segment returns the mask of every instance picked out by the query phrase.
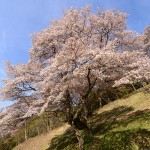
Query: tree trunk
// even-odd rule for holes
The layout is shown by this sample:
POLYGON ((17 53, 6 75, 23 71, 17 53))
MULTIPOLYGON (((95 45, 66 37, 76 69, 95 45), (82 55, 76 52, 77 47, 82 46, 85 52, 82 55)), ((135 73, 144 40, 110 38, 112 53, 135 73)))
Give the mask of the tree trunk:
POLYGON ((83 136, 81 132, 81 130, 75 129, 76 136, 78 140, 79 148, 80 150, 84 150, 84 141, 83 136))
POLYGON ((20 144, 20 140, 18 135, 17 140, 17 145, 19 145, 20 144))
POLYGON ((131 84, 134 90, 135 92, 136 90, 136 89, 133 83, 131 84))
POLYGON ((79 148, 80 150, 84 150, 84 141, 82 133, 82 131, 86 131, 87 135, 88 133, 89 135, 90 131, 87 124, 87 120, 81 116, 80 111, 82 110, 82 106, 77 112, 73 119, 73 122, 72 127, 73 127, 76 134, 76 136, 78 140, 79 148))
POLYGON ((40 135, 39 127, 36 128, 37 130, 38 135, 40 135))
POLYGON ((25 140, 29 139, 28 138, 27 131, 27 124, 25 120, 25 140))

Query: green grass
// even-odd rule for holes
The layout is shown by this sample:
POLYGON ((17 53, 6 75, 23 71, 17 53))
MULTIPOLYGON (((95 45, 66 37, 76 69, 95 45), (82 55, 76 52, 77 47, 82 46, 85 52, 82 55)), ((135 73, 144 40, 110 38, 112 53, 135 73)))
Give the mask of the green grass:
MULTIPOLYGON (((88 124, 90 128, 92 133, 90 136, 82 132, 84 139, 84 145, 86 150, 150 150, 150 94, 149 92, 150 86, 146 86, 148 87, 143 88, 125 96, 121 99, 119 99, 106 105, 100 109, 96 110, 91 118, 88 119, 88 124)), ((38 136, 30 139, 23 143, 17 146, 14 150, 54 150, 78 150, 78 142, 75 135, 74 131, 70 128, 66 126, 60 133, 59 130, 55 130, 45 135, 38 136)))
MULTIPOLYGON (((146 91, 148 90, 142 89, 144 90, 140 90, 128 95, 121 99, 119 99, 106 105, 102 108, 96 111, 93 116, 89 119, 88 124, 91 129, 93 136, 87 136, 83 132, 85 149, 88 150, 150 150, 150 93, 146 91)), ((78 146, 76 136, 75 138, 75 133, 70 129, 71 130, 67 130, 64 134, 59 136, 52 139, 51 144, 51 145, 48 150, 58 150, 62 149, 67 150, 78 150, 78 146)))

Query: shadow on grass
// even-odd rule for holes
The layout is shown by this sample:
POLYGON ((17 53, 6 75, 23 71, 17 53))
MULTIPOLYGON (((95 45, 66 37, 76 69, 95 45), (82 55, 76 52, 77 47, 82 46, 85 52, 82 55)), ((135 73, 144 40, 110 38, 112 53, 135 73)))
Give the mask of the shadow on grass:
POLYGON ((137 149, 142 150, 150 150, 150 131, 149 131, 145 129, 134 129, 136 130, 131 130, 115 131, 109 132, 104 135, 100 140, 99 144, 95 145, 96 149, 99 150, 133 150, 137 149))
POLYGON ((74 144, 78 142, 76 137, 75 134, 74 130, 71 129, 73 128, 68 128, 70 129, 66 130, 66 132, 62 135, 56 137, 52 139, 51 144, 51 146, 46 150, 54 150, 52 149, 60 150, 64 149, 68 145, 74 144))
POLYGON ((123 116, 124 116, 128 113, 134 110, 133 107, 129 107, 121 106, 116 108, 115 108, 109 111, 105 111, 105 112, 99 114, 95 114, 91 119, 90 117, 89 124, 89 125, 91 129, 93 134, 99 133, 101 134, 112 129, 112 127, 117 120, 118 119, 123 116))
MULTIPOLYGON (((122 126, 126 126, 130 123, 136 120, 150 120, 150 110, 137 111, 133 113, 131 112, 134 110, 133 107, 129 107, 121 106, 108 111, 106 111, 102 113, 93 115, 91 118, 89 118, 88 124, 90 128, 93 135, 93 138, 91 138, 84 136, 85 144, 85 149, 88 150, 92 150, 90 149, 97 150, 102 150, 100 149, 106 150, 104 149, 111 150, 120 150, 120 148, 123 150, 131 150, 134 145, 134 142, 141 150, 143 149, 139 147, 142 145, 142 147, 146 149, 149 148, 148 150, 150 149, 150 132, 144 129, 126 130, 120 131, 113 131, 113 129, 122 126)), ((75 133, 70 127, 63 135, 53 138, 50 145, 52 146, 46 150, 64 150, 62 149, 69 150, 77 150, 78 148, 77 140, 75 134, 75 133)))
POLYGON ((148 109, 146 109, 141 111, 131 112, 134 110, 133 107, 129 107, 121 106, 116 108, 115 108, 109 111, 105 111, 105 112, 98 114, 94 114, 96 115, 89 119, 89 125, 91 129, 93 134, 102 134, 111 130, 118 127, 122 126, 126 126, 130 123, 136 121, 150 121, 150 110, 148 109))

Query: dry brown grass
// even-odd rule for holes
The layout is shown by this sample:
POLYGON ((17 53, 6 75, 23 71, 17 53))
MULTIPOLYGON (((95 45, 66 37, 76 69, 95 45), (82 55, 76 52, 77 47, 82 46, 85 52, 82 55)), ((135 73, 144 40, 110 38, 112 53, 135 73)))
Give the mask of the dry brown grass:
POLYGON ((55 129, 46 134, 42 134, 42 135, 31 138, 24 142, 20 144, 12 150, 46 150, 49 146, 49 144, 52 138, 58 135, 63 134, 65 130, 69 128, 69 125, 66 124, 61 127, 55 129))

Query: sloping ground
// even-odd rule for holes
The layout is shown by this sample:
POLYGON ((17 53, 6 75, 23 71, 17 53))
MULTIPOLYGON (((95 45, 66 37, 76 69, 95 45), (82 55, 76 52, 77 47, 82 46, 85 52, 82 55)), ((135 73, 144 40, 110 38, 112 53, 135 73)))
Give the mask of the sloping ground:
POLYGON ((57 135, 63 134, 64 131, 68 128, 69 128, 69 125, 65 124, 64 126, 57 128, 46 134, 42 134, 42 135, 31 138, 14 148, 13 150, 46 150, 49 146, 51 139, 55 136, 59 136, 57 135))
MULTIPOLYGON (((123 98, 110 103, 102 108, 96 111, 93 116, 89 119, 88 123, 91 129, 93 136, 86 135, 83 131, 84 142, 86 150, 150 150, 150 92, 149 94, 150 87, 147 88, 137 91, 123 98)), ((70 127, 66 125, 56 129, 47 134, 39 136, 32 138, 21 144, 12 150, 47 150, 45 149, 54 150, 78 150, 77 140, 73 131, 68 128, 70 127)))
POLYGON ((124 98, 116 100, 117 101, 112 102, 107 105, 106 105, 102 108, 98 110, 97 114, 98 112, 98 114, 104 112, 104 111, 108 111, 118 107, 121 106, 133 107, 133 109, 130 113, 134 111, 134 112, 140 110, 150 109, 150 93, 149 95, 150 90, 149 92, 143 91, 141 89, 141 91, 129 94, 129 95, 124 97, 124 98))
MULTIPOLYGON (((88 122, 92 132, 90 136, 83 132, 84 141, 85 141, 84 145, 86 150, 150 150, 150 92, 150 87, 149 87, 133 93, 123 98, 110 103, 102 108, 96 111, 94 115, 90 118, 88 122)), ((78 150, 78 146, 74 131, 69 130, 60 136, 52 139, 51 145, 48 150, 78 150)))

